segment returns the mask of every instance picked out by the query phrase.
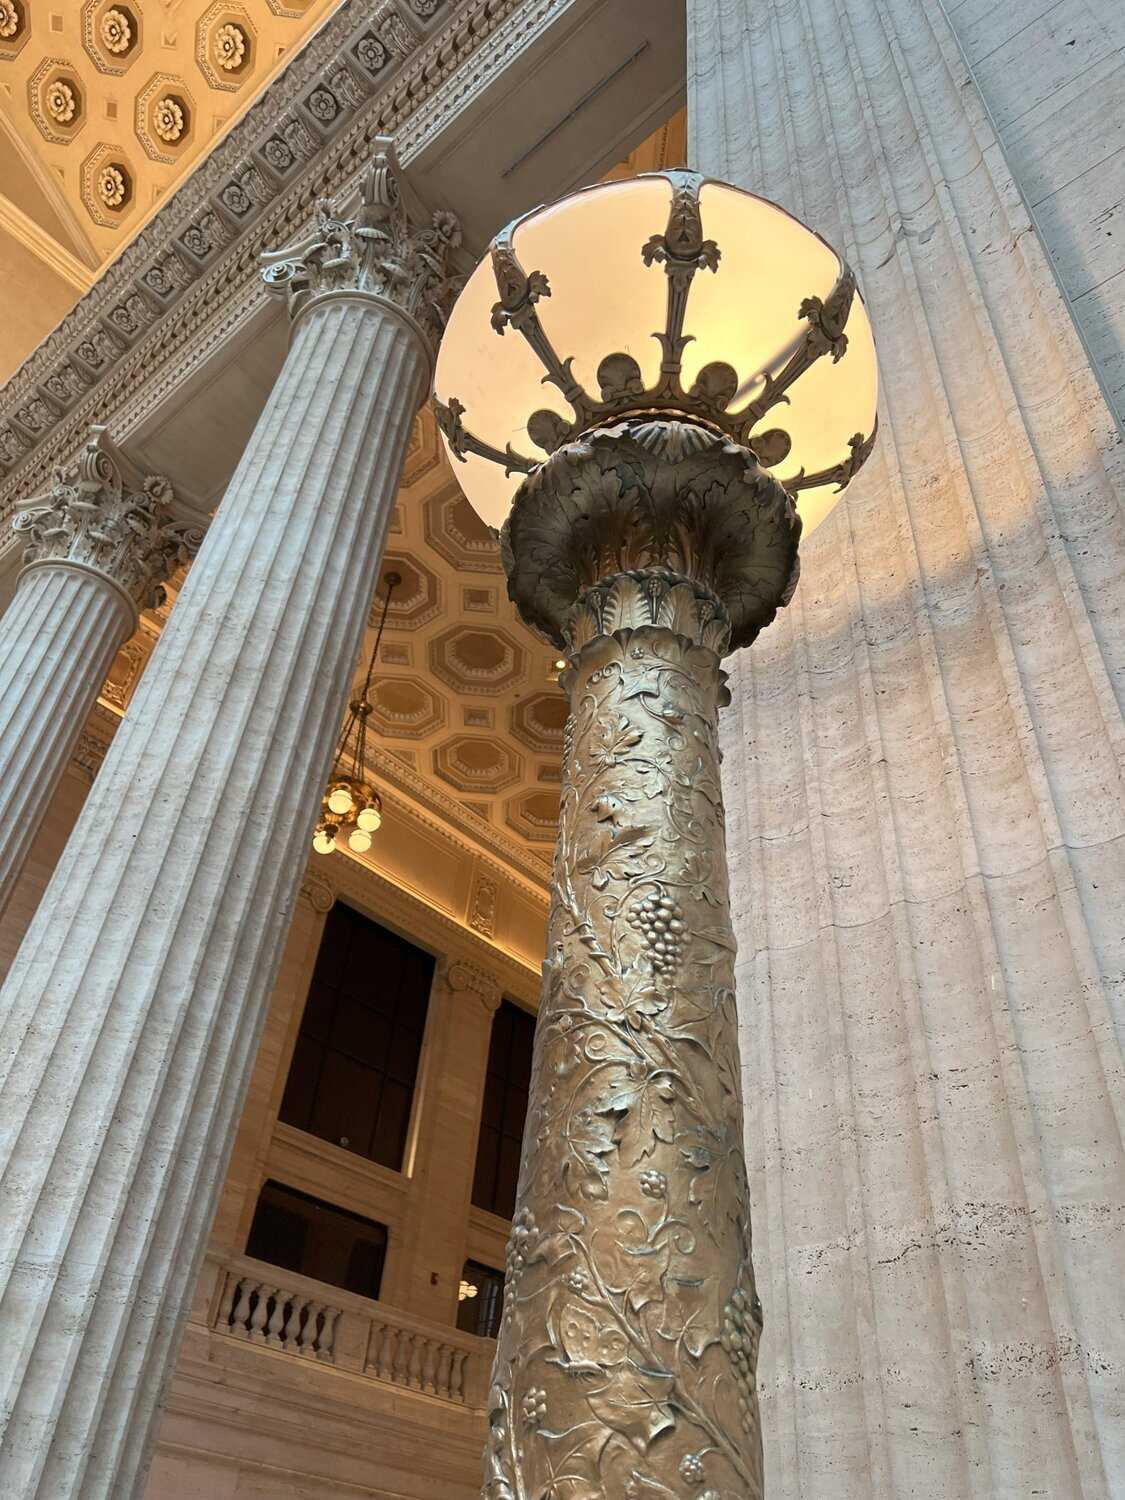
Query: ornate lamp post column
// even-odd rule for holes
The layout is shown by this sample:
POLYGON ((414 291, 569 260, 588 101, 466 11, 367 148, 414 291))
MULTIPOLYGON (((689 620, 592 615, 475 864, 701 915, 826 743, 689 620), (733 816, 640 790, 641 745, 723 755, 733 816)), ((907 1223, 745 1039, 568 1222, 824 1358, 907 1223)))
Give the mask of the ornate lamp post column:
POLYGON ((0 996, 0 1329, 3 1436, 0 1442, 0 1491, 7 1500, 125 1500, 142 1490, 148 1441, 221 1180, 353 671, 413 418, 426 392, 456 224, 443 215, 421 225, 408 218, 385 141, 352 212, 337 219, 322 204, 315 237, 274 260, 267 278, 290 295, 295 324, 287 358, 0 996))
POLYGON ((842 488, 870 450, 875 428, 875 373, 870 331, 850 273, 827 246, 771 204, 683 172, 592 189, 518 222, 499 236, 453 311, 438 367, 439 413, 467 493, 488 521, 501 522, 510 594, 524 618, 567 654, 570 709, 554 882, 527 1130, 490 1408, 484 1500, 756 1500, 763 1492, 755 1372, 762 1318, 753 1279, 717 724, 725 692, 721 656, 751 642, 797 585, 798 492, 834 481, 842 488), (488 303, 493 329, 524 337, 486 363, 488 303), (507 438, 521 428, 545 456, 528 460, 507 438), (500 470, 526 474, 514 497, 500 470), (785 429, 763 423, 784 402, 785 429), (644 349, 664 313, 654 353, 644 349))
POLYGON ((112 447, 103 428, 95 428, 73 472, 59 475, 49 494, 26 503, 13 526, 29 540, 15 598, 0 620, 0 909, 2 913, 63 771, 118 650, 137 628, 139 611, 159 603, 162 585, 189 545, 190 531, 174 521, 172 488, 163 477, 141 475, 112 447))

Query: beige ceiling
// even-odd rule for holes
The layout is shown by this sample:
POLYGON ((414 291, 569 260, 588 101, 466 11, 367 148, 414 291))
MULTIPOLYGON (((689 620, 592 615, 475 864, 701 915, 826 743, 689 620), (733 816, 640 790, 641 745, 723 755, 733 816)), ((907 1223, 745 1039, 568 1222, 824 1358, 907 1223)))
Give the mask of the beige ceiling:
MULTIPOLYGON (((426 407, 415 422, 382 572, 395 570, 404 580, 393 595, 373 681, 373 726, 378 752, 391 753, 415 769, 422 779, 525 849, 549 862, 556 832, 565 700, 556 680, 555 650, 522 624, 508 598, 497 542, 464 499, 440 442, 432 412, 426 407)), ((146 615, 140 633, 122 650, 103 692, 102 703, 117 712, 123 712, 161 626, 160 616, 146 615)), ((618 177, 685 162, 685 130, 682 110, 608 175, 618 177)), ((360 678, 374 644, 381 608, 381 583, 369 617, 364 658, 356 667, 360 678)))
POLYGON ((38 0, 0 0, 0 284, 5 287, 5 318, 0 323, 0 381, 7 377, 64 315, 193 166, 261 92, 292 51, 341 0, 38 0))

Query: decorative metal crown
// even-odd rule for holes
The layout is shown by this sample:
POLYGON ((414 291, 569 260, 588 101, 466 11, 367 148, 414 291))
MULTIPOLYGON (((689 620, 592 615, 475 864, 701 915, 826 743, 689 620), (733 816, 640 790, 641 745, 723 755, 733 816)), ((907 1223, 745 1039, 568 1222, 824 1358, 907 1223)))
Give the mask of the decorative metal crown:
MULTIPOLYGON (((573 421, 546 407, 533 413, 526 424, 530 437, 549 455, 581 434, 628 414, 667 413, 701 422, 752 452, 763 469, 781 463, 792 449, 789 434, 779 427, 754 432, 770 410, 789 401, 786 392, 817 360, 829 354, 836 363, 847 350, 846 327, 856 294, 856 279, 846 263, 827 299, 809 295, 796 312, 809 325, 803 338, 781 371, 759 373, 761 393, 733 415, 725 409, 741 387, 739 372, 723 360, 706 364, 686 391, 681 380, 683 354, 692 337, 683 333, 689 292, 696 272, 717 270, 722 252, 714 239, 704 239, 699 194, 707 178, 693 171, 672 170, 648 175, 665 177, 673 185, 671 209, 665 233, 652 235, 639 251, 645 265, 663 264, 668 282, 665 331, 656 334, 663 352, 658 381, 646 390, 638 360, 624 352, 609 353, 597 367, 599 396, 595 399, 573 375, 573 355, 561 360, 540 322, 535 305, 552 293, 543 271, 525 272, 515 253, 513 239, 518 219, 501 231, 489 246, 499 297, 492 309, 491 325, 501 336, 510 326, 523 336, 545 369, 544 382, 555 385, 575 410, 573 421)), ((543 461, 516 452, 510 444, 502 451, 476 437, 462 422, 467 408, 454 396, 446 404, 435 398, 437 418, 453 453, 462 461, 472 453, 503 466, 505 473, 533 473, 543 461)), ((801 471, 782 483, 790 493, 832 483, 843 489, 870 455, 876 438, 877 420, 869 434, 856 433, 849 441, 849 455, 832 467, 812 473, 801 471)))

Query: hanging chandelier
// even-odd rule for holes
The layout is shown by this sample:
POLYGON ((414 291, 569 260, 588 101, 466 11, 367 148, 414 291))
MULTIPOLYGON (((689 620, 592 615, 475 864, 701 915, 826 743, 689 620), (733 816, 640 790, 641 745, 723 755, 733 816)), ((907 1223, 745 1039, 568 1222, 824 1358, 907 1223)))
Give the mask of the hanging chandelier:
POLYGON ((382 823, 382 804, 379 794, 366 778, 366 752, 367 724, 372 708, 369 695, 372 675, 379 649, 393 591, 402 581, 401 575, 392 571, 384 576, 385 593, 380 620, 361 694, 349 704, 349 716, 344 724, 333 766, 322 801, 321 816, 313 835, 313 848, 317 853, 330 854, 337 847, 346 847, 356 853, 364 853, 370 848, 373 835, 382 823))

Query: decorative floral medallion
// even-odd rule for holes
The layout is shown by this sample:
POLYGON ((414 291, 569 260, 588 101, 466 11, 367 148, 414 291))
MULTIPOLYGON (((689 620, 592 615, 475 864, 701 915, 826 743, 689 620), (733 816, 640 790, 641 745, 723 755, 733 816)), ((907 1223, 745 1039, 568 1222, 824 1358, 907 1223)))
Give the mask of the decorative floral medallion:
POLYGON ((113 8, 106 11, 102 16, 99 27, 102 43, 110 53, 119 56, 128 51, 133 39, 132 27, 129 18, 120 10, 113 8))
POLYGON ((22 22, 21 14, 14 0, 0 0, 0 40, 11 40, 19 33, 22 22))
POLYGON ((183 135, 185 126, 185 116, 183 106, 173 96, 166 96, 158 99, 153 108, 153 129, 159 138, 168 143, 178 142, 183 135))
POLYGON ((247 48, 247 39, 242 29, 232 22, 227 22, 216 29, 213 39, 213 49, 215 61, 219 67, 228 72, 234 71, 241 67, 245 59, 247 48))
POLYGON ((96 185, 99 198, 106 207, 117 210, 124 204, 128 191, 128 179, 123 169, 115 163, 107 162, 100 169, 97 176, 96 185))
POLYGON ((44 96, 44 104, 49 115, 59 124, 68 124, 74 120, 77 108, 77 102, 73 88, 63 80, 56 80, 49 85, 44 96))

